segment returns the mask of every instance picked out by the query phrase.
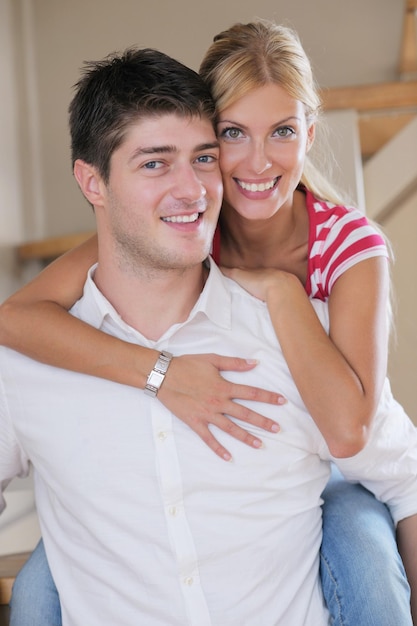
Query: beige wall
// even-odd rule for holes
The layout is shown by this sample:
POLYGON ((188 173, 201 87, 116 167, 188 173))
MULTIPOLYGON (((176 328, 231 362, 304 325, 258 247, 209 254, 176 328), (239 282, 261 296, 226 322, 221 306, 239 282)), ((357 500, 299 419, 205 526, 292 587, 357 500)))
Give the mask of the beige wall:
MULTIPOLYGON (((204 52, 215 33, 237 21, 245 21, 257 16, 279 19, 296 27, 323 87, 394 79, 398 51, 392 41, 399 41, 403 9, 399 0, 353 0, 349 3, 336 3, 332 0, 318 0, 311 6, 303 0, 256 0, 241 0, 235 3, 213 0, 209 3, 185 0, 156 0, 149 2, 134 0, 61 0, 0 0, 12 11, 16 78, 16 99, 18 103, 20 162, 21 168, 22 240, 58 235, 94 228, 94 220, 90 209, 79 193, 71 174, 67 125, 67 109, 71 96, 71 86, 77 79, 83 60, 100 58, 109 52, 135 44, 160 48, 197 69, 204 52), (372 64, 363 63, 370 53, 366 44, 370 27, 381 35, 373 39, 372 64), (377 65, 388 53, 393 64, 377 65), (357 35, 352 42, 351 32, 357 35)), ((407 207, 387 220, 388 232, 392 233, 397 256, 394 277, 398 303, 397 348, 392 354, 391 373, 395 392, 411 413, 415 414, 412 395, 417 376, 412 348, 417 340, 413 322, 416 310, 415 251, 417 240, 417 211, 414 197, 407 200, 407 207)), ((0 299, 27 278, 14 270, 11 253, 7 246, 1 250, 0 299)), ((404 156, 399 152, 392 160, 400 164, 404 156)))
MULTIPOLYGON (((395 80, 403 8, 401 0, 352 0, 348 2, 293 0, 242 0, 238 2, 186 0, 29 0, 0 0, 0 18, 7 14, 7 31, 12 37, 0 38, 0 57, 6 49, 13 57, 15 80, 10 80, 11 98, 15 102, 19 123, 17 131, 18 161, 21 212, 17 220, 22 240, 65 234, 94 228, 94 221, 90 209, 79 193, 71 174, 67 125, 67 109, 71 96, 71 85, 77 80, 82 62, 134 44, 159 48, 196 69, 214 34, 237 21, 247 21, 256 16, 275 19, 294 26, 298 31, 315 69, 321 86, 338 86, 395 80), (371 63, 363 63, 371 55, 371 63)), ((386 219, 384 225, 393 244, 397 259, 394 269, 394 284, 398 303, 397 326, 397 345, 391 350, 390 373, 395 394, 417 424, 417 408, 413 393, 417 386, 416 357, 417 282, 415 276, 417 265, 417 191, 404 199, 400 210, 386 219)), ((11 541, 9 517, 0 517, 0 553, 30 548, 38 534, 30 486, 25 483, 22 501, 17 492, 11 492, 10 503, 16 499, 15 509, 9 508, 12 519, 15 510, 19 520, 14 527, 17 537, 11 541)), ((16 243, 16 226, 1 232, 5 243, 0 246, 0 300, 27 279, 30 269, 21 270, 16 266, 11 245, 16 243)), ((400 162, 404 155, 397 153, 392 159, 400 162)))
MULTIPOLYGON (((402 20, 402 6, 398 0, 354 0, 350 3, 335 3, 331 0, 317 0, 308 12, 305 0, 281 0, 278 6, 275 0, 243 0, 233 3, 215 0, 209 3, 185 0, 156 0, 149 2, 134 0, 70 0, 8 0, 7 5, 13 10, 18 111, 20 116, 19 137, 22 184, 22 236, 23 240, 64 234, 94 228, 94 220, 90 209, 79 193, 71 174, 67 125, 67 109, 71 96, 71 87, 77 79, 83 60, 100 58, 109 52, 135 45, 158 47, 197 69, 200 61, 214 34, 236 21, 245 21, 257 16, 275 19, 293 25, 298 31, 305 47, 312 59, 321 86, 333 86, 395 79, 395 64, 379 66, 378 62, 388 53, 394 61, 399 55, 392 41, 398 41, 402 20), (373 63, 365 64, 362 59, 369 56, 369 48, 363 48, 361 33, 370 31, 381 33, 373 42, 373 63), (350 32, 357 34, 353 43, 350 32), (332 29, 327 26, 331 19, 332 29)), ((412 393, 417 377, 411 346, 415 346, 416 336, 412 319, 417 306, 414 275, 417 234, 417 212, 414 199, 408 199, 408 208, 388 220, 387 227, 393 234, 397 256, 394 277, 399 309, 397 350, 392 353, 391 373, 395 391, 410 412, 414 413, 412 393)), ((28 276, 10 272, 12 262, 9 250, 3 248, 0 297, 4 297, 28 276)), ((401 163, 401 153, 394 160, 401 163)))
POLYGON ((395 65, 379 66, 378 61, 390 51, 394 60, 398 54, 394 41, 398 41, 402 20, 402 11, 398 0, 351 0, 350 4, 329 0, 316 0, 308 12, 309 3, 304 0, 242 0, 238 2, 185 0, 118 0, 13 0, 20 51, 21 98, 30 126, 22 126, 21 151, 26 179, 25 216, 26 238, 40 235, 57 235, 90 228, 94 224, 91 212, 72 182, 69 161, 67 125, 67 109, 71 96, 71 85, 77 80, 83 60, 97 59, 114 50, 119 50, 134 44, 159 48, 196 69, 214 34, 237 21, 247 21, 256 16, 281 20, 296 27, 317 71, 317 76, 322 86, 329 86, 394 79, 395 65), (360 42, 369 43, 369 30, 375 31, 379 23, 381 38, 375 41, 375 61, 369 69, 360 61, 369 51, 360 42), (356 37, 353 46, 351 32, 367 32, 366 37, 356 37))

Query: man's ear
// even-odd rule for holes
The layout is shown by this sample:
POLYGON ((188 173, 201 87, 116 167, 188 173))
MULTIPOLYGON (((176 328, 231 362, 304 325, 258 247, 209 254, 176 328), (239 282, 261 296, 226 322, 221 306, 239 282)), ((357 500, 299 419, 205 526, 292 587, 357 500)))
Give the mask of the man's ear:
POLYGON ((101 206, 103 203, 103 192, 105 188, 104 182, 94 166, 91 165, 80 159, 77 159, 74 164, 73 172, 75 177, 82 192, 88 201, 94 206, 101 206))
POLYGON ((308 153, 314 143, 316 128, 315 123, 311 123, 307 131, 307 141, 306 150, 308 153))

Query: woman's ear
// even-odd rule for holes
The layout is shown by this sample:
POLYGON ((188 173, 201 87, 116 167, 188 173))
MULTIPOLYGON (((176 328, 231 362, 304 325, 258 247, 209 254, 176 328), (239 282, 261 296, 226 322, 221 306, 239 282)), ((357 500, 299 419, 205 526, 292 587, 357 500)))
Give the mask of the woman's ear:
POLYGON ((316 128, 315 123, 311 123, 307 131, 307 137, 306 152, 309 152, 314 142, 315 138, 315 134, 316 128))
POLYGON ((103 193, 105 186, 103 181, 96 168, 93 166, 80 159, 77 159, 74 164, 73 173, 74 171, 74 176, 82 192, 88 201, 94 206, 101 206, 103 203, 103 193))

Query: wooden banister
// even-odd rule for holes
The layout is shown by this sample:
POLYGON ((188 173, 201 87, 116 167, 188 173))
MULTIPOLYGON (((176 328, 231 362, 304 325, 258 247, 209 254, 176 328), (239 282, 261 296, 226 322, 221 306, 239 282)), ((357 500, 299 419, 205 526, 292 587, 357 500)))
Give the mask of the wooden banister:
POLYGON ((95 231, 88 231, 79 233, 43 239, 43 240, 28 242, 17 247, 17 256, 20 261, 36 260, 49 261, 54 259, 76 246, 81 244, 93 235, 95 231))
POLYGON ((13 583, 18 572, 30 556, 30 552, 0 556, 0 605, 4 605, 9 603, 13 583))

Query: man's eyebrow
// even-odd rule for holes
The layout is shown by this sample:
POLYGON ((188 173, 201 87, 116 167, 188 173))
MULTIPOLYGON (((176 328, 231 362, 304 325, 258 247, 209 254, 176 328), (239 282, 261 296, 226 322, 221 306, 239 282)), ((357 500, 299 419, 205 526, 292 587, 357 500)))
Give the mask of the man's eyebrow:
POLYGON ((143 155, 159 154, 174 153, 178 151, 176 147, 172 145, 157 145, 159 146, 154 146, 140 147, 135 150, 128 161, 132 161, 139 157, 143 155))
POLYGON ((219 141, 213 141, 215 142, 210 142, 201 144, 197 146, 196 145, 195 152, 199 152, 207 150, 215 149, 219 149, 220 145, 219 141))
MULTIPOLYGON (((178 152, 178 148, 174 145, 159 145, 155 146, 140 147, 135 150, 129 159, 129 163, 133 161, 137 158, 144 155, 172 154, 178 152)), ((208 150, 217 149, 219 148, 219 141, 214 141, 197 145, 194 149, 193 152, 197 153, 208 150)))

